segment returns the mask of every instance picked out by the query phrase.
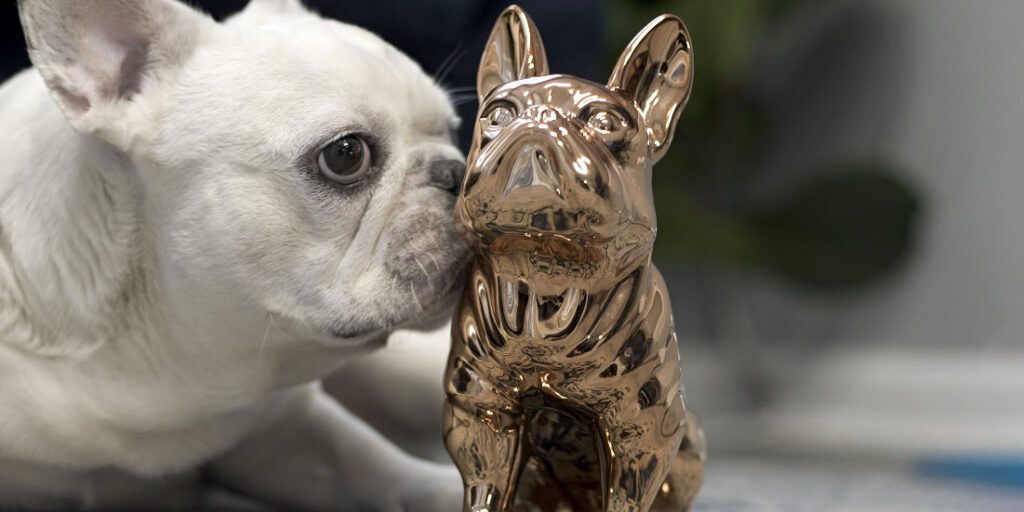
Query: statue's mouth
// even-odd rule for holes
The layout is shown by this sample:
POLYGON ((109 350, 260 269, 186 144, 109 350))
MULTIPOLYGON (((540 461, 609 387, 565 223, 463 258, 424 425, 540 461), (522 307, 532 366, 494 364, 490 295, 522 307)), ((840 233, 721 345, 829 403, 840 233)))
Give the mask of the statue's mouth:
POLYGON ((591 209, 574 210, 550 205, 531 209, 511 207, 496 209, 485 224, 494 232, 515 235, 544 234, 553 236, 560 235, 567 237, 577 237, 594 232, 596 228, 604 224, 605 220, 601 214, 591 209))
POLYGON ((593 276, 608 258, 602 249, 606 245, 604 241, 592 235, 579 235, 573 236, 536 232, 526 232, 497 235, 488 245, 489 254, 496 259, 505 261, 518 269, 517 274, 535 274, 550 277, 563 277, 573 279, 587 279, 593 276))

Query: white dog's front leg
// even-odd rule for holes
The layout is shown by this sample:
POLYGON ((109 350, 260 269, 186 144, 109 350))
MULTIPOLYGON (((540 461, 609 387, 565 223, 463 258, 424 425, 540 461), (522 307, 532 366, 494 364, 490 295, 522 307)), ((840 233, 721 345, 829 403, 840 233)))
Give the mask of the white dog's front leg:
POLYGON ((218 482, 235 491, 264 502, 292 509, 320 510, 456 512, 462 501, 461 479, 455 469, 415 458, 403 452, 320 390, 319 386, 311 386, 296 395, 283 412, 275 415, 274 420, 262 426, 233 450, 213 463, 212 474, 218 482))

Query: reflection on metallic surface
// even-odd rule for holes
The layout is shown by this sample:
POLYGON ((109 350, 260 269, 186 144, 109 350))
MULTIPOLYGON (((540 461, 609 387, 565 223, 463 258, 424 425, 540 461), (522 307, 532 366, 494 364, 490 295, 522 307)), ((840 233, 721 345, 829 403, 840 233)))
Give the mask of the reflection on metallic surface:
POLYGON ((477 248, 477 257, 453 323, 453 342, 446 373, 445 443, 466 484, 465 511, 545 510, 618 511, 682 510, 690 505, 702 481, 704 456, 702 432, 682 402, 678 348, 665 284, 650 260, 656 231, 650 167, 664 154, 692 85, 692 55, 687 31, 678 17, 661 16, 644 28, 623 53, 606 86, 563 75, 549 75, 540 35, 524 11, 511 6, 498 20, 482 58, 477 85, 481 104, 464 184, 456 209, 456 226, 477 248))

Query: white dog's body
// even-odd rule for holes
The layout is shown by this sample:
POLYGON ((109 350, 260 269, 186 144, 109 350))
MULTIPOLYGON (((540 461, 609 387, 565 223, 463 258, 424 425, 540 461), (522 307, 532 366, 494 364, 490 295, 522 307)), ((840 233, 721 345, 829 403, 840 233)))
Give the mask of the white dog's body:
POLYGON ((443 93, 408 59, 367 32, 316 17, 289 0, 257 0, 238 17, 221 25, 170 0, 23 0, 21 7, 35 66, 0 87, 0 353, 0 505, 59 508, 158 505, 160 491, 186 502, 202 471, 220 485, 270 503, 315 509, 455 510, 461 494, 456 473, 408 457, 382 439, 310 384, 350 357, 380 346, 392 328, 439 317, 453 284, 435 282, 459 269, 465 256, 448 220, 454 198, 430 162, 460 159, 447 134, 454 115, 443 93), (342 133, 361 133, 379 143, 372 176, 355 188, 323 184, 303 171, 309 152, 342 133))

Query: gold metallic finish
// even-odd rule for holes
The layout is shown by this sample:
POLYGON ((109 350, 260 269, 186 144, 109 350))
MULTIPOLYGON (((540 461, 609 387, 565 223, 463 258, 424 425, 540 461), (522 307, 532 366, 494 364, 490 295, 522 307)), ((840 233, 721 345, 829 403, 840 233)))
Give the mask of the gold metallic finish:
POLYGON ((466 484, 464 511, 609 511, 684 510, 690 506, 702 482, 704 452, 702 431, 683 403, 678 349, 666 286, 650 259, 656 231, 650 167, 666 150, 692 84, 692 53, 685 25, 675 16, 661 16, 645 27, 623 52, 607 86, 564 75, 550 75, 539 33, 525 12, 513 5, 500 16, 484 52, 478 78, 480 108, 465 181, 456 206, 456 225, 478 251, 453 322, 453 340, 446 373, 445 443, 466 484))

